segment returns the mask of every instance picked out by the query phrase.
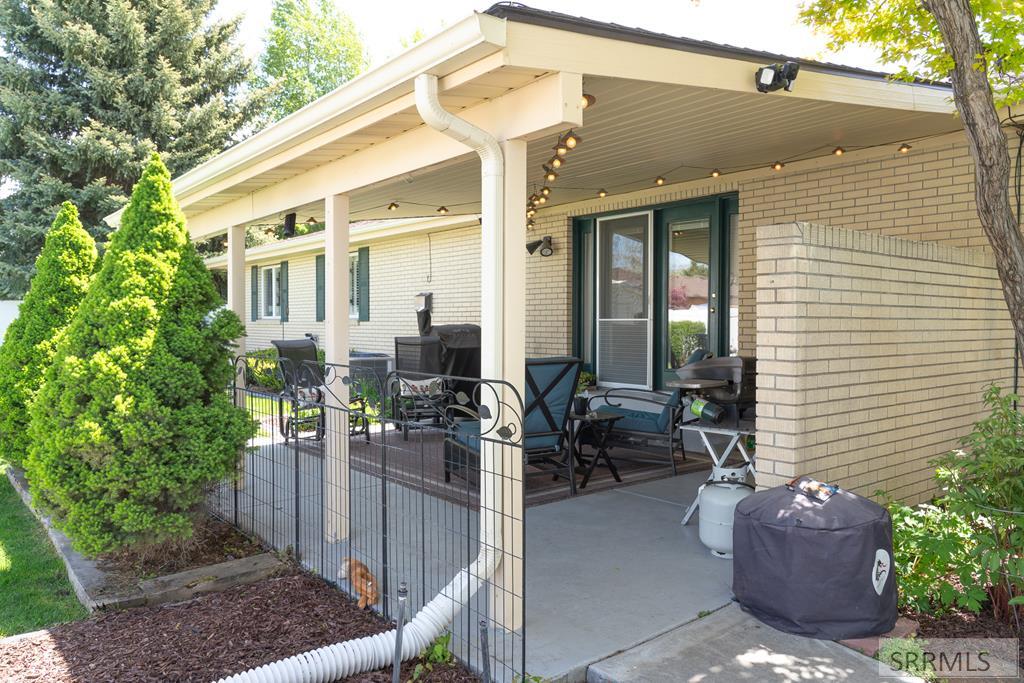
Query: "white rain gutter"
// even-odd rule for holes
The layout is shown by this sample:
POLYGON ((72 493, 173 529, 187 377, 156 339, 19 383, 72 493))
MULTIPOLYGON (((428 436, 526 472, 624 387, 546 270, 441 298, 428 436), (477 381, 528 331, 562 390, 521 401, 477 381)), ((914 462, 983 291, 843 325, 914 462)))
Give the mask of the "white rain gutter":
MULTIPOLYGON (((498 463, 501 445, 481 441, 479 549, 476 559, 467 567, 461 570, 443 590, 423 607, 404 628, 402 640, 402 661, 412 659, 449 628, 458 612, 494 574, 500 561, 502 492, 498 463)), ((222 679, 217 683, 328 683, 360 673, 382 668, 391 663, 396 645, 397 630, 330 645, 274 662, 222 679)), ((481 158, 482 183, 481 187, 482 235, 501 236, 504 211, 503 156, 499 143, 492 135, 445 110, 438 99, 437 76, 421 73, 415 80, 415 95, 417 110, 427 125, 471 147, 481 158)), ((501 350, 492 349, 481 367, 492 376, 501 377, 501 350)), ((490 422, 500 413, 492 408, 490 422)), ((488 434, 489 427, 481 424, 481 433, 488 434)), ((499 309, 492 314, 501 316, 499 309)), ((499 303, 501 296, 493 296, 499 303)))

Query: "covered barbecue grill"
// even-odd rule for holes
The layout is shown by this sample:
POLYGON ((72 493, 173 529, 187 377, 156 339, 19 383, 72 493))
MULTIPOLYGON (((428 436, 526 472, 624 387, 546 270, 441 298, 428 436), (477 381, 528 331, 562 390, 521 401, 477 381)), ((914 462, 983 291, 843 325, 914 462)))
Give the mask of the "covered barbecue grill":
POLYGON ((893 629, 897 618, 897 590, 892 564, 892 525, 888 511, 872 501, 841 489, 823 501, 805 493, 800 484, 810 479, 804 477, 792 486, 781 486, 749 495, 736 506, 733 531, 734 560, 733 591, 742 608, 776 629, 804 636, 833 640, 881 635, 893 629))

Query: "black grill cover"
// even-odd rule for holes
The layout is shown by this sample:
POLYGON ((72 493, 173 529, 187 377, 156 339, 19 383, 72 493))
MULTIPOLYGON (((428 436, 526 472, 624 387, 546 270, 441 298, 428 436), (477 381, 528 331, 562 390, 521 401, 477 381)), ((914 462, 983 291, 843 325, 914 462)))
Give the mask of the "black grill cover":
POLYGON ((743 609, 770 626, 789 633, 832 640, 880 635, 893 629, 897 618, 897 592, 892 565, 892 524, 888 512, 874 502, 842 489, 822 503, 798 490, 783 486, 751 494, 740 502, 735 511, 733 533, 734 548, 733 593, 743 609))

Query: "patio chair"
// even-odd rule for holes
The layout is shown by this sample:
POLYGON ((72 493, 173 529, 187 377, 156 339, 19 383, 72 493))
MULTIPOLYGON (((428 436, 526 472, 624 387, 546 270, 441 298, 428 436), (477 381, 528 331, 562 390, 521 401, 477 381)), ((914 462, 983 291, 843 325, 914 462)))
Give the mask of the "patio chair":
MULTIPOLYGON (((278 398, 279 427, 287 445, 290 440, 309 439, 319 441, 324 438, 326 430, 325 384, 324 365, 320 360, 316 343, 313 339, 307 338, 299 340, 272 340, 278 355, 278 373, 283 382, 283 388, 278 398), (302 432, 312 432, 312 436, 302 436, 302 432)), ((369 440, 369 419, 366 412, 366 402, 361 395, 350 396, 348 415, 350 435, 362 435, 369 440)))
POLYGON ((750 357, 730 356, 708 358, 684 366, 675 371, 679 378, 721 379, 729 382, 727 387, 707 390, 704 395, 708 400, 731 409, 734 415, 735 427, 739 428, 739 422, 746 410, 756 405, 756 358, 750 357))
POLYGON ((448 382, 442 372, 442 342, 438 336, 395 337, 395 371, 391 374, 389 382, 393 409, 392 413, 398 421, 403 433, 403 438, 407 440, 411 423, 428 422, 439 425, 444 415, 448 392, 448 382))
MULTIPOLYGON (((567 435, 568 418, 582 366, 579 358, 563 357, 527 359, 525 378, 526 383, 522 441, 525 465, 537 468, 537 472, 523 473, 527 475, 550 474, 556 479, 563 478, 568 480, 571 495, 576 495, 575 465, 567 435)), ((469 479, 479 469, 480 423, 477 419, 454 423, 445 441, 445 481, 450 483, 453 472, 469 479)))
POLYGON ((682 392, 678 389, 668 393, 618 388, 590 397, 587 409, 610 412, 624 416, 615 425, 609 439, 613 459, 641 463, 670 465, 674 476, 678 473, 675 452, 677 445, 683 449, 682 454, 685 460, 685 451, 681 437, 677 438, 677 427, 683 417, 682 392), (613 452, 616 447, 652 453, 664 452, 667 458, 625 455, 613 452))

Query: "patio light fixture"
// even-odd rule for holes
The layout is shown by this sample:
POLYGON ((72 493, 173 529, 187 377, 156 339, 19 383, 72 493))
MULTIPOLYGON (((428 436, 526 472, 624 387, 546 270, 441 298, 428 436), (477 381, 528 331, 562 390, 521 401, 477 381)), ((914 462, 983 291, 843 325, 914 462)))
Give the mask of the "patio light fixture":
POLYGON ((664 185, 666 181, 665 177, 659 176, 655 178, 655 185, 660 186, 664 185))
POLYGON ((560 168, 564 164, 564 160, 561 157, 555 156, 549 160, 548 165, 556 169, 560 168))
POLYGON ((599 189, 597 194, 599 198, 603 198, 607 196, 607 194, 608 194, 606 190, 602 188, 603 189, 599 189))
POLYGON ((846 150, 841 146, 837 146, 833 151, 832 154, 836 156, 840 156, 844 154, 846 150))
POLYGON ((902 154, 907 154, 911 150, 912 146, 906 143, 902 143, 898 149, 898 152, 902 154))
POLYGON ((536 204, 542 204, 546 203, 547 199, 545 196, 539 196, 537 200, 536 204))
POLYGON ((713 178, 718 178, 721 174, 720 170, 716 168, 711 171, 710 176, 713 178))
POLYGON ((551 194, 551 190, 549 187, 545 186, 540 189, 540 194, 545 197, 549 196, 551 194))
POLYGON ((568 149, 573 149, 583 140, 570 129, 570 131, 564 136, 563 141, 565 145, 568 149))
POLYGON ((394 211, 398 209, 399 208, 399 204, 395 202, 391 202, 387 207, 388 212, 389 211, 394 211))
POLYGON ((320 222, 314 217, 311 216, 307 218, 306 223, 307 225, 314 226, 318 224, 320 222))
POLYGON ((581 98, 581 108, 586 109, 596 103, 596 97, 592 95, 584 93, 581 98))
POLYGON ((535 223, 532 219, 528 219, 526 225, 527 229, 532 229, 535 227, 535 223))
POLYGON ((551 236, 544 236, 542 239, 529 242, 526 247, 528 254, 532 255, 539 250, 540 256, 545 257, 550 257, 553 253, 552 240, 551 236))
POLYGON ((551 182, 555 181, 558 177, 557 172, 549 166, 545 165, 543 167, 545 174, 545 180, 551 182))
POLYGON ((528 218, 532 218, 536 213, 535 209, 531 207, 531 208, 527 210, 526 214, 528 218))
POLYGON ((785 164, 783 162, 779 161, 775 161, 771 166, 772 169, 776 171, 780 171, 784 168, 785 164))
POLYGON ((435 210, 439 214, 445 214, 449 213, 449 209, 445 206, 442 205, 435 210))
POLYGON ((563 157, 567 155, 568 151, 568 147, 559 139, 558 143, 553 148, 555 152, 556 156, 563 157))

